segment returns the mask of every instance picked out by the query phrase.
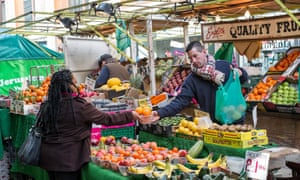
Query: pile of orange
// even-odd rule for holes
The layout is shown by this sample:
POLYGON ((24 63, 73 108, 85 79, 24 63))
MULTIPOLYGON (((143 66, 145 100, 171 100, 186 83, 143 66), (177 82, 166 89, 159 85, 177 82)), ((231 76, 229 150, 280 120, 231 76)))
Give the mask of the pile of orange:
POLYGON ((150 116, 152 113, 152 108, 149 106, 138 106, 135 110, 139 115, 150 116))
POLYGON ((295 50, 291 52, 286 56, 284 57, 275 65, 270 67, 269 70, 269 71, 274 72, 278 71, 282 72, 280 71, 285 71, 297 58, 300 54, 300 51, 299 50, 295 50))
POLYGON ((269 76, 267 77, 266 77, 265 81, 263 81, 261 80, 251 91, 248 95, 246 99, 248 101, 262 101, 266 98, 268 93, 273 86, 277 83, 277 80, 276 80, 270 76, 269 76))
POLYGON ((26 104, 31 104, 43 102, 45 96, 47 96, 48 90, 50 83, 51 79, 50 75, 49 77, 48 75, 42 83, 40 87, 38 87, 34 85, 28 85, 30 86, 26 89, 22 91, 22 94, 23 100, 25 103, 26 104))

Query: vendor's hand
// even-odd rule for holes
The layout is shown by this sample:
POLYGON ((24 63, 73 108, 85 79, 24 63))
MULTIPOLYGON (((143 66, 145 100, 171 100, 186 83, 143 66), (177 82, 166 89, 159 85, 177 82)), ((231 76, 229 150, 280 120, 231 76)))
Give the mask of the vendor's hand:
MULTIPOLYGON (((230 64, 231 69, 237 72, 238 72, 239 77, 242 76, 243 73, 242 72, 239 68, 236 68, 231 65, 230 64)), ((234 77, 235 79, 235 76, 234 77)))
POLYGON ((225 78, 225 74, 220 71, 216 70, 215 69, 215 74, 213 80, 217 85, 220 85, 224 82, 225 78))
POLYGON ((160 118, 160 117, 157 111, 153 111, 152 113, 153 117, 153 120, 154 122, 159 120, 160 118))

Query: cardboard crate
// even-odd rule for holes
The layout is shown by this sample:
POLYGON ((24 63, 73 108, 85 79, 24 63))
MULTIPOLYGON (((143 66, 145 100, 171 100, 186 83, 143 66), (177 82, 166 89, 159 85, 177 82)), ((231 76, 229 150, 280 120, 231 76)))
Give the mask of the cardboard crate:
POLYGON ((262 129, 256 130, 256 129, 246 132, 236 132, 222 131, 210 129, 206 129, 203 131, 203 135, 212 136, 220 137, 225 138, 229 138, 237 140, 249 140, 259 138, 263 138, 267 136, 267 131, 266 129, 262 129))
POLYGON ((268 137, 263 137, 255 139, 245 140, 236 139, 220 137, 208 135, 204 135, 204 142, 207 143, 212 144, 219 145, 227 147, 238 148, 249 148, 258 145, 264 145, 268 144, 268 137))
POLYGON ((124 96, 126 92, 126 90, 122 90, 118 91, 114 90, 94 90, 99 93, 104 93, 106 99, 112 99, 117 97, 124 96))

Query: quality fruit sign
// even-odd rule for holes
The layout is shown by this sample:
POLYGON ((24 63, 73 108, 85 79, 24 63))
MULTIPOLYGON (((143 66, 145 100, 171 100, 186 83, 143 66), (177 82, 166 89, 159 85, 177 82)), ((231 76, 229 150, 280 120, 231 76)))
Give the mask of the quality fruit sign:
MULTIPOLYGON (((230 41, 253 40, 278 39, 297 37, 300 37, 300 28, 296 22, 292 20, 290 16, 276 16, 278 17, 273 17, 249 20, 245 21, 235 21, 215 23, 208 23, 202 24, 202 38, 203 42, 215 42, 230 41)), ((300 14, 295 15, 298 20, 300 19, 300 14)))

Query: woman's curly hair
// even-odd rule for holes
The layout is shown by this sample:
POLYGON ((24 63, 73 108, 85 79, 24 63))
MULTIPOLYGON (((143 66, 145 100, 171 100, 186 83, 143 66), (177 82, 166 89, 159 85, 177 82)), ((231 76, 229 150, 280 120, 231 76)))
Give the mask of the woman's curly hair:
MULTIPOLYGON (((76 87, 72 80, 73 80, 73 75, 71 71, 67 69, 63 69, 54 73, 52 76, 50 85, 48 91, 48 96, 47 100, 41 107, 42 115, 41 113, 43 128, 46 132, 46 133, 51 132, 55 132, 57 128, 56 127, 57 116, 62 109, 61 107, 62 105, 62 99, 66 100, 65 102, 70 104, 72 108, 74 121, 75 123, 75 115, 73 109, 73 105, 72 101, 74 97, 73 94, 72 86, 76 87)), ((77 96, 79 95, 78 93, 77 96)))

